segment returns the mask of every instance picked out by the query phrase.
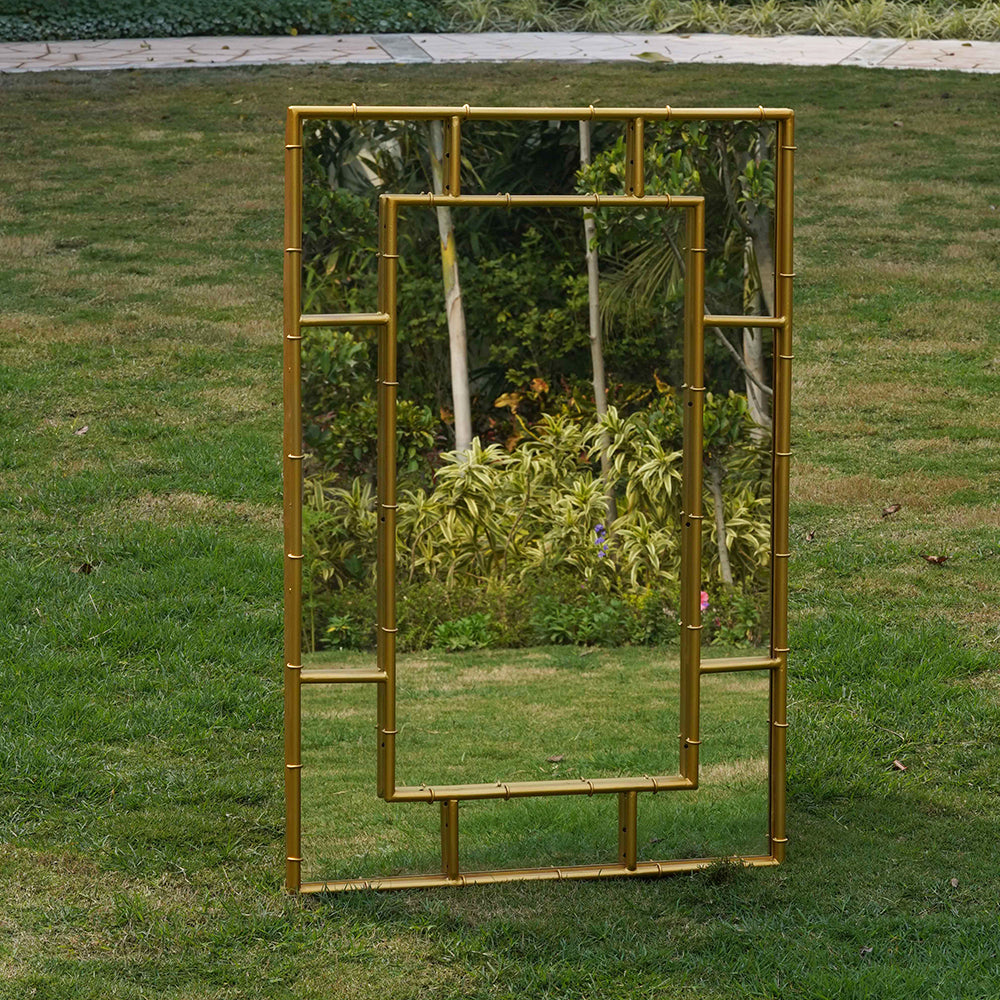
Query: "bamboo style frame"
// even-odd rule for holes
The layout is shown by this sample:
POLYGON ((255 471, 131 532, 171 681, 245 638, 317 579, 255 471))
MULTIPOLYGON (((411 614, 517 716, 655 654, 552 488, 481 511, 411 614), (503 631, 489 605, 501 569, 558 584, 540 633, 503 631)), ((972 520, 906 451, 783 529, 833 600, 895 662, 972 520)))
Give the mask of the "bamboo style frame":
POLYGON ((721 859, 703 858, 640 862, 637 858, 637 794, 698 788, 700 736, 700 677, 704 674, 765 669, 769 675, 768 854, 730 858, 749 866, 774 866, 785 859, 785 788, 787 715, 790 404, 792 347, 792 245, 794 114, 790 109, 687 109, 396 107, 294 106, 287 110, 285 144, 284 357, 284 661, 286 845, 285 887, 290 891, 307 892, 470 885, 525 880, 661 875, 704 868, 721 859), (436 786, 397 786, 395 779, 396 682, 395 553, 396 471, 396 293, 398 209, 439 205, 491 207, 642 207, 684 211, 686 224, 681 594, 680 725, 678 773, 673 775, 436 786), (378 335, 377 566, 377 648, 375 669, 309 669, 302 667, 302 510, 301 343, 305 327, 374 325, 378 335), (771 552, 770 557, 771 632, 769 656, 702 659, 700 637, 704 334, 705 326, 774 328, 771 552), (442 120, 445 126, 443 195, 383 194, 379 201, 378 302, 374 313, 304 315, 301 311, 303 125, 308 120, 442 120), (301 876, 301 688, 303 684, 374 683, 377 694, 377 795, 389 802, 440 803, 442 870, 424 875, 303 882, 301 876), (763 317, 706 315, 704 308, 704 200, 698 196, 644 196, 644 122, 663 121, 770 121, 776 124, 775 316, 763 317), (626 195, 462 194, 461 187, 461 124, 470 120, 621 120, 626 132, 626 195), (459 801, 578 794, 618 795, 618 856, 605 864, 464 872, 459 864, 459 801))

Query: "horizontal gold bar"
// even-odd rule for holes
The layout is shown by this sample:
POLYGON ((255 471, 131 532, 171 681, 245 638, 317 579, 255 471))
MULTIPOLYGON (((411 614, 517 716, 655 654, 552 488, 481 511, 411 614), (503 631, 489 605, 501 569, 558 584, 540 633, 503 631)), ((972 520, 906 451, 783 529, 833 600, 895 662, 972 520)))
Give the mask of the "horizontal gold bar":
POLYGON ((308 327, 350 326, 355 325, 382 325, 388 322, 388 314, 376 312, 377 313, 369 313, 305 314, 301 315, 299 321, 300 326, 308 327))
POLYGON ((387 194, 380 196, 394 206, 433 206, 438 205, 484 207, 550 207, 583 208, 606 207, 636 207, 693 208, 703 203, 703 197, 687 195, 662 195, 641 197, 625 195, 550 195, 514 194, 442 196, 426 193, 422 194, 387 194))
POLYGON ((335 669, 331 670, 315 669, 302 669, 300 673, 300 683, 328 684, 335 683, 382 683, 386 682, 386 676, 383 672, 376 670, 354 669, 335 669))
POLYGON ((345 106, 290 106, 288 110, 291 116, 301 119, 311 118, 338 119, 342 118, 376 120, 430 120, 456 117, 466 120, 564 120, 569 121, 592 120, 624 120, 639 117, 652 121, 673 120, 729 120, 778 121, 793 118, 793 110, 785 108, 672 108, 668 106, 653 108, 599 108, 592 106, 580 108, 524 107, 489 107, 475 108, 465 105, 457 107, 411 106, 361 106, 353 104, 345 106))
POLYGON ((704 322, 706 326, 729 327, 783 328, 788 324, 785 317, 746 316, 732 315, 705 315, 704 322))
POLYGON ((781 659, 764 656, 762 657, 736 657, 707 659, 701 661, 700 669, 701 673, 718 673, 749 670, 775 669, 781 665, 781 659))
POLYGON ((696 787, 691 780, 678 775, 632 777, 486 783, 461 785, 396 787, 387 798, 388 802, 421 801, 504 799, 534 796, 579 794, 583 795, 606 794, 630 791, 652 792, 690 789, 696 787))
POLYGON ((443 873, 391 876, 377 878, 303 882, 298 890, 306 893, 482 885, 521 881, 551 881, 619 877, 649 877, 702 870, 724 862, 741 864, 746 867, 772 867, 779 864, 774 857, 765 855, 722 858, 688 859, 657 862, 638 862, 633 870, 620 863, 528 869, 485 871, 462 873, 454 879, 443 873))

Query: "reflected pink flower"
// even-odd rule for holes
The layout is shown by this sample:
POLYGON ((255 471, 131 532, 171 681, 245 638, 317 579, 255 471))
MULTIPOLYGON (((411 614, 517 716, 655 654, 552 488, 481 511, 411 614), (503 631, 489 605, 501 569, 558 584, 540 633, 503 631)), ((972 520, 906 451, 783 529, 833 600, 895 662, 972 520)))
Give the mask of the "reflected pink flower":
POLYGON ((702 590, 700 594, 700 606, 702 613, 709 607, 709 600, 707 591, 702 590))

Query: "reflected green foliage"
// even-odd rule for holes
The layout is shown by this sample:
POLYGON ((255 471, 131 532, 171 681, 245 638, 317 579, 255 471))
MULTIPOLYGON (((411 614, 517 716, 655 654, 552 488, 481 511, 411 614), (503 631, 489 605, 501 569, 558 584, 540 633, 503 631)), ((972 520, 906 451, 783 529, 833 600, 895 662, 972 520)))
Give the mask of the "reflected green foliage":
MULTIPOLYGON (((625 598, 676 586, 679 566, 680 418, 670 381, 681 381, 683 276, 676 250, 684 241, 681 212, 643 209, 598 211, 598 243, 607 271, 602 293, 610 339, 606 353, 612 410, 598 422, 592 392, 581 212, 454 208, 466 324, 476 440, 469 454, 452 454, 448 345, 435 214, 428 207, 403 209, 399 222, 397 467, 401 480, 397 529, 402 584, 442 581, 449 590, 490 585, 508 591, 535 576, 572 571, 591 592, 625 598), (597 474, 601 432, 609 435, 609 479, 597 474), (620 517, 606 525, 605 496, 616 494, 620 517)), ((309 636, 325 637, 314 623, 345 612, 331 609, 344 587, 368 587, 374 574, 375 336, 361 328, 307 332, 303 348, 304 437, 310 454, 306 526, 309 636)), ((376 234, 379 193, 429 190, 428 128, 420 122, 320 122, 306 134, 304 279, 306 311, 371 311, 377 300, 376 234)), ((696 193, 707 198, 711 278, 718 311, 737 312, 758 292, 759 278, 747 265, 745 218, 774 199, 766 154, 772 133, 757 128, 666 124, 649 132, 649 193, 696 193)), ((463 176, 479 190, 525 193, 620 192, 626 153, 616 125, 594 128, 595 165, 581 173, 576 122, 472 122, 463 127, 463 176)), ((721 391, 707 400, 705 429, 711 460, 725 478, 725 536, 737 578, 748 587, 760 582, 767 562, 768 468, 755 444, 745 400, 731 391, 739 375, 727 353, 713 341, 707 356, 708 384, 721 391)), ((714 516, 705 535, 706 580, 718 577, 718 530, 714 516)), ((632 609, 629 628, 608 628, 606 635, 649 634, 632 609)), ((357 642, 334 629, 335 644, 357 642)), ((565 613, 588 615, 577 600, 565 613)))
MULTIPOLYGON (((705 198, 706 262, 706 308, 710 313, 757 314, 769 311, 769 302, 757 300, 772 279, 757 266, 757 256, 770 257, 774 187, 771 128, 745 123, 660 122, 647 124, 644 141, 645 195, 693 195, 705 198), (763 254, 754 252, 761 243, 763 254)), ((627 213, 610 207, 593 211, 602 266, 601 311, 612 347, 622 337, 637 366, 658 367, 677 385, 682 379, 683 252, 686 243, 683 212, 656 208, 627 213), (651 341, 649 330, 662 330, 664 335, 651 341)), ((626 143, 623 135, 578 175, 578 191, 624 195, 626 179, 626 143)), ((743 381, 728 353, 711 338, 706 344, 706 384, 723 392, 743 381)))
MULTIPOLYGON (((400 492, 396 528, 398 579, 403 588, 435 580, 449 590, 498 588, 506 594, 532 581, 570 573, 582 589, 564 610, 572 625, 551 624, 559 616, 550 608, 541 612, 549 621, 538 629, 547 641, 648 641, 664 630, 656 624, 643 623, 643 595, 676 591, 679 582, 681 493, 680 416, 673 392, 661 395, 659 409, 622 416, 613 406, 605 418, 585 423, 566 416, 545 415, 513 451, 475 440, 469 452, 443 454, 431 489, 405 489, 400 492), (631 623, 626 628, 613 622, 589 625, 594 599, 613 617, 618 607, 631 623), (609 438, 609 479, 604 481, 594 467, 603 432, 609 438), (605 490, 617 494, 619 517, 606 524, 605 490)), ((305 596, 313 623, 339 604, 333 594, 348 587, 371 587, 375 572, 376 501, 370 484, 357 478, 345 489, 328 475, 309 479, 305 512, 305 596)), ((710 456, 716 454, 723 439, 734 469, 732 489, 726 495, 726 532, 730 559, 746 586, 761 582, 769 561, 769 497, 761 490, 764 455, 751 439, 752 426, 740 396, 706 399, 710 456)), ((705 580, 718 579, 719 558, 714 517, 704 534, 703 571, 705 580)), ((316 644, 315 625, 306 630, 316 644)))

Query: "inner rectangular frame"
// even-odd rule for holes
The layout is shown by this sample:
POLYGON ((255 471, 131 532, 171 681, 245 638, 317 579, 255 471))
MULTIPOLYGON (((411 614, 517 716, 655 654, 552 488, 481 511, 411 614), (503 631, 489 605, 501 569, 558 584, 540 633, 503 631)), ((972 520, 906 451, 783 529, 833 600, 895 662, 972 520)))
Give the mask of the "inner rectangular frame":
POLYGON ((636 794, 698 787, 699 678, 704 673, 767 669, 769 676, 768 855, 734 859, 752 867, 779 864, 785 857, 785 778, 787 643, 788 490, 790 442, 792 239, 794 116, 790 109, 635 109, 362 107, 354 106, 290 106, 286 121, 284 304, 285 747, 286 889, 305 892, 475 884, 523 880, 665 874, 707 867, 719 858, 636 862, 636 794), (393 566, 395 541, 396 245, 397 213, 403 205, 439 205, 557 207, 639 206, 683 209, 687 216, 684 371, 684 450, 681 590, 681 721, 679 774, 666 776, 445 786, 395 786, 395 623, 393 566), (372 670, 303 669, 301 648, 302 516, 301 344, 303 327, 371 325, 378 328, 378 619, 376 668, 372 670), (702 489, 701 479, 704 329, 706 325, 775 328, 772 419, 771 619, 769 656, 702 659, 700 645, 700 600, 702 489), (380 196, 378 305, 375 313, 302 315, 301 299, 303 125, 307 119, 390 120, 441 120, 445 125, 444 195, 387 195, 380 196), (375 683, 377 690, 377 794, 389 802, 441 802, 442 872, 423 875, 303 883, 301 877, 301 687, 302 683, 375 683), (704 202, 700 197, 644 196, 643 122, 667 120, 774 121, 776 125, 775 316, 706 316, 704 312, 704 202), (624 124, 627 141, 626 195, 461 195, 461 122, 469 120, 618 120, 624 124), (458 854, 458 804, 461 800, 549 795, 616 793, 619 797, 618 858, 610 864, 461 873, 458 854))
POLYGON ((514 798, 527 796, 651 792, 697 788, 698 767, 701 552, 704 367, 704 337, 705 199, 693 196, 511 195, 463 195, 451 196, 388 194, 379 197, 379 230, 378 313, 386 319, 378 324, 377 537, 377 671, 384 679, 377 689, 377 794, 388 802, 429 802, 514 798), (674 775, 399 787, 395 783, 396 689, 395 681, 396 653, 395 547, 396 481, 397 306, 398 210, 410 206, 432 207, 442 204, 454 207, 506 208, 654 208, 682 210, 686 217, 684 349, 684 449, 682 485, 681 658, 680 689, 680 751, 678 773, 674 775))

